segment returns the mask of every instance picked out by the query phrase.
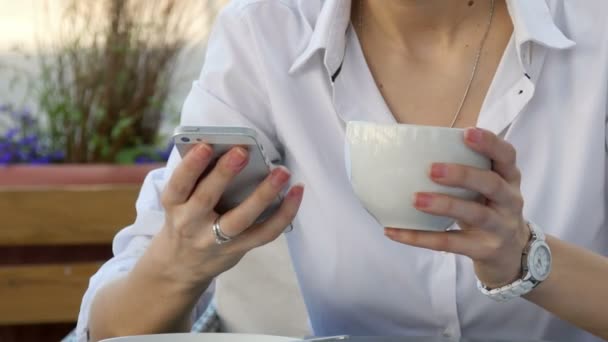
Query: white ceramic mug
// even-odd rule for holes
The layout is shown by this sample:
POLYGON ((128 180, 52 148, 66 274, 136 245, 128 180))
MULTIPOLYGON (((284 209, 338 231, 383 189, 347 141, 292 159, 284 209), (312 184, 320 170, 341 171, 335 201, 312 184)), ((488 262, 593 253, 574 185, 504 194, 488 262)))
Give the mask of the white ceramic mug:
POLYGON ((350 121, 347 127, 345 146, 345 158, 348 175, 354 191, 368 212, 376 218, 383 227, 402 228, 435 231, 444 231, 455 223, 452 218, 431 215, 420 211, 413 207, 413 197, 416 192, 433 192, 442 193, 470 200, 477 198, 478 194, 472 191, 439 185, 429 178, 429 171, 432 164, 437 162, 462 164, 484 169, 491 169, 491 161, 486 157, 468 148, 464 143, 464 129, 400 124, 379 124, 368 122, 350 121))

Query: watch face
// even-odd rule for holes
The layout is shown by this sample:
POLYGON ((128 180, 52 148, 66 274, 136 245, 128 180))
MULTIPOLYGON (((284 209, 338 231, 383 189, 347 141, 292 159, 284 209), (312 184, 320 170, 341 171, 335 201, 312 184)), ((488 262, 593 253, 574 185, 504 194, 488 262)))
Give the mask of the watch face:
POLYGON ((529 269, 535 279, 540 281, 544 280, 548 277, 551 267, 551 253, 549 248, 545 242, 537 244, 533 247, 530 254, 529 265, 529 269))

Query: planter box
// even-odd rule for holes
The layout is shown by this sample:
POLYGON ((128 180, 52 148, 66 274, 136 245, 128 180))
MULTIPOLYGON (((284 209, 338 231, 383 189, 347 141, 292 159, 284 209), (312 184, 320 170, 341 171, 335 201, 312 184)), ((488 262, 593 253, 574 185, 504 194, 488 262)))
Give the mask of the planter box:
POLYGON ((102 164, 59 164, 55 165, 12 165, 4 167, 0 167, 0 188, 5 187, 31 187, 35 186, 50 187, 69 185, 94 185, 141 184, 147 173, 152 170, 164 166, 160 164, 120 165, 102 164))
POLYGON ((92 165, 24 166, 11 166, 0 169, 0 294, 0 326, 71 322, 76 320, 82 295, 88 284, 89 278, 111 254, 110 244, 117 231, 133 222, 135 215, 135 202, 142 182, 148 172, 163 165, 161 164, 128 166, 92 165))
POLYGON ((118 230, 132 222, 135 216, 134 204, 142 182, 149 171, 162 166, 158 164, 128 166, 96 165, 19 166, 0 167, 0 213, 5 213, 0 225, 0 246, 61 245, 96 244, 108 244, 118 230))

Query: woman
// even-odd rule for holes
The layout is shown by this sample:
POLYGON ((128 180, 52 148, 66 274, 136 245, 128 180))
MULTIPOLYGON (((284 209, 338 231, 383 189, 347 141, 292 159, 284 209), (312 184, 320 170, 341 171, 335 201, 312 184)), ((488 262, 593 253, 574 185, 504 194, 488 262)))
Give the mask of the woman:
POLYGON ((174 154, 166 170, 150 174, 143 187, 136 222, 117 236, 114 243, 115 257, 94 276, 83 301, 78 330, 83 337, 88 328, 92 339, 128 334, 186 331, 192 314, 205 307, 214 277, 236 264, 246 252, 275 239, 295 216, 295 230, 286 236, 314 331, 318 335, 436 335, 493 339, 543 339, 559 341, 598 341, 573 325, 608 339, 606 315, 608 262, 593 253, 608 253, 606 213, 606 111, 608 88, 608 34, 604 18, 608 5, 605 1, 568 2, 559 0, 424 0, 237 0, 228 5, 219 18, 210 41, 206 63, 183 108, 182 125, 236 125, 256 128, 272 158, 281 156, 286 168, 277 168, 249 199, 221 217, 212 210, 223 189, 247 162, 247 152, 237 148, 226 154, 205 179, 198 179, 209 163, 210 147, 202 145, 180 161, 174 154), (493 159, 493 171, 482 171, 455 165, 434 165, 429 176, 438 183, 480 191, 488 200, 483 204, 461 201, 434 194, 418 194, 411 204, 424 211, 456 218, 462 231, 437 234, 385 229, 386 238, 377 222, 361 207, 350 187, 343 165, 344 124, 349 120, 466 127, 465 144, 493 159), (511 296, 526 295, 500 304, 477 290, 498 290, 524 276, 522 261, 530 243, 543 240, 529 230, 544 231, 554 258, 549 278, 511 296), (287 184, 293 184, 279 212, 265 223, 252 225, 257 216, 287 184), (544 308, 573 323, 563 322, 544 308), (583 246, 588 252, 560 240, 583 246))

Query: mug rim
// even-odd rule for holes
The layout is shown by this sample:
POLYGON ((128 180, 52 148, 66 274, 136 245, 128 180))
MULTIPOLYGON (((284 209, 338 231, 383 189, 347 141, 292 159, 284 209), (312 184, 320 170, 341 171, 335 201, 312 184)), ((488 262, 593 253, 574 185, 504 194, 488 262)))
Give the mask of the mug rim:
POLYGON ((466 128, 452 127, 441 126, 427 125, 411 124, 395 122, 396 123, 379 123, 371 121, 352 120, 348 122, 348 125, 354 124, 355 125, 381 126, 390 127, 398 126, 399 127, 407 127, 427 129, 437 130, 452 131, 450 132, 459 131, 465 132, 466 128))

